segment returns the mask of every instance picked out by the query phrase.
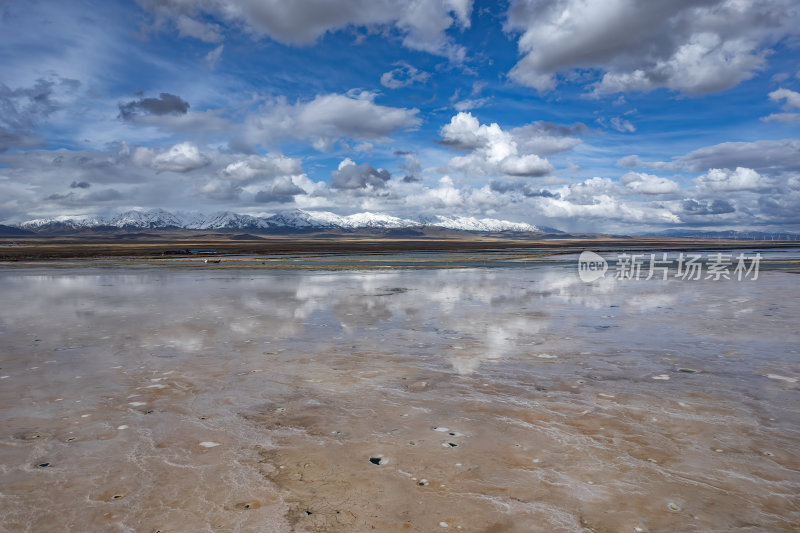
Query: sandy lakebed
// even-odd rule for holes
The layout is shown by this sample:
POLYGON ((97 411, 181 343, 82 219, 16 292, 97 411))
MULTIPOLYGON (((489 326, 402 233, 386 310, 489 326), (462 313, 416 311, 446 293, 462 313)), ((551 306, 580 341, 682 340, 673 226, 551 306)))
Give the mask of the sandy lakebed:
POLYGON ((800 526, 800 277, 794 272, 766 268, 756 280, 619 280, 610 275, 587 284, 578 278, 574 258, 453 265, 460 268, 413 268, 419 257, 383 258, 379 268, 293 268, 288 258, 276 268, 266 260, 212 265, 107 264, 58 262, 5 266, 0 271, 0 530, 9 532, 154 531, 360 532, 364 531, 577 532, 797 531, 800 526))

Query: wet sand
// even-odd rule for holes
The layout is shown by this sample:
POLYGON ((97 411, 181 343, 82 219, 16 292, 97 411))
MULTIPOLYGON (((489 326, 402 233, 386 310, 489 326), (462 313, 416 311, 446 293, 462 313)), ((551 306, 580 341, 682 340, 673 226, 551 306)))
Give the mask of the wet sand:
POLYGON ((550 532, 796 531, 800 526, 800 330, 800 278, 790 272, 764 271, 757 281, 580 281, 573 265, 551 262, 503 268, 302 271, 237 268, 28 267, 0 271, 0 511, 2 531, 205 531, 326 532, 397 531, 550 532))

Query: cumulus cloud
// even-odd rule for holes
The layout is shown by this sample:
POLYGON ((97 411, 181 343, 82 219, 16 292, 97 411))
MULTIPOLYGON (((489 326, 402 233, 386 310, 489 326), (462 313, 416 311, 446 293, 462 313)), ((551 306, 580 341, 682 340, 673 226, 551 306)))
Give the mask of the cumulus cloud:
POLYGON ((217 179, 212 179, 199 187, 199 193, 206 198, 218 201, 230 201, 237 200, 242 191, 242 187, 236 183, 217 179))
POLYGON ((263 203, 288 203, 294 201, 296 195, 307 193, 304 189, 295 184, 290 178, 280 178, 267 187, 260 190, 256 193, 254 198, 256 202, 263 203))
POLYGON ((441 128, 440 133, 442 138, 439 142, 444 145, 463 150, 474 150, 488 145, 490 136, 503 137, 503 132, 497 124, 493 124, 489 126, 479 124, 478 120, 469 113, 461 112, 451 118, 451 122, 441 128))
POLYGON ((594 85, 593 92, 598 95, 623 91, 650 91, 661 87, 692 94, 700 94, 721 91, 750 78, 764 66, 771 46, 786 36, 798 34, 800 24, 793 0, 775 0, 768 2, 753 0, 704 0, 652 0, 645 2, 634 0, 513 0, 507 13, 506 30, 519 34, 518 47, 523 56, 509 74, 516 82, 544 91, 552 90, 559 82, 559 76, 567 77, 576 69, 598 69, 604 73, 601 80, 594 85))
POLYGON ((560 195, 545 189, 531 187, 531 183, 519 181, 510 182, 495 180, 490 180, 489 185, 489 190, 502 194, 516 193, 528 198, 538 197, 553 198, 560 198, 560 195))
POLYGON ((735 211, 735 209, 731 203, 725 200, 718 199, 710 200, 685 199, 682 204, 683 211, 687 214, 692 215, 715 215, 731 213, 735 211))
POLYGON ((300 161, 277 153, 258 155, 243 155, 201 147, 188 142, 162 147, 129 146, 124 143, 109 146, 105 151, 57 149, 48 150, 9 151, 0 155, 0 215, 20 221, 41 216, 95 213, 110 213, 135 206, 161 206, 171 209, 186 209, 186 202, 191 201, 193 209, 210 213, 220 202, 235 210, 265 202, 286 203, 326 187, 309 180, 302 171, 300 161), (25 186, 8 187, 11 181, 25 186))
POLYGON ((204 154, 193 144, 189 142, 184 142, 175 145, 164 151, 160 151, 144 147, 140 147, 136 149, 132 157, 134 162, 142 166, 147 166, 158 171, 167 171, 179 173, 185 173, 209 165, 211 162, 210 158, 204 154))
POLYGON ((779 102, 784 101, 783 105, 784 109, 800 109, 800 93, 787 89, 781 88, 769 93, 769 99, 775 102, 779 102))
POLYGON ((350 27, 393 27, 401 36, 405 47, 447 57, 456 62, 463 61, 466 52, 463 47, 456 45, 446 32, 453 27, 469 28, 472 9, 472 0, 444 0, 425 2, 413 0, 339 0, 335 1, 299 0, 288 2, 277 0, 140 0, 141 4, 161 17, 176 18, 194 12, 204 12, 231 23, 242 24, 255 36, 265 35, 281 43, 291 45, 311 45, 325 34, 350 27))
POLYGON ((363 163, 358 165, 349 158, 345 158, 334 172, 330 184, 331 189, 350 190, 372 190, 384 188, 391 177, 389 172, 384 169, 376 169, 368 163, 363 163))
MULTIPOLYGON (((787 111, 800 109, 800 93, 787 89, 781 88, 769 93, 769 99, 774 102, 778 103, 784 101, 782 108, 787 111)), ((800 122, 800 113, 792 112, 785 112, 783 113, 775 113, 762 118, 763 121, 771 122, 770 121, 786 123, 791 123, 800 122)))
POLYGON ((421 71, 407 63, 403 62, 397 62, 395 68, 382 74, 379 82, 384 86, 391 89, 396 89, 410 86, 416 83, 421 83, 426 81, 430 75, 426 72, 421 71))
POLYGON ((765 188, 767 184, 761 175, 754 170, 749 168, 738 167, 733 170, 729 169, 724 169, 712 168, 705 174, 700 176, 694 180, 700 188, 704 190, 729 192, 738 191, 756 191, 765 188))
POLYGON ((159 98, 143 98, 119 104, 119 117, 125 120, 131 120, 137 116, 146 115, 182 115, 188 112, 190 104, 178 96, 168 93, 160 93, 159 98))
POLYGON ((511 132, 502 130, 498 124, 482 125, 471 113, 461 112, 451 118, 451 122, 440 128, 441 144, 469 152, 467 155, 452 158, 447 166, 466 173, 501 174, 513 176, 537 177, 547 175, 554 170, 553 166, 546 160, 533 153, 524 153, 511 132))
POLYGON ((588 128, 585 124, 577 122, 570 126, 560 125, 546 121, 536 121, 520 127, 513 128, 510 132, 520 150, 542 156, 551 155, 570 150, 582 142, 580 136, 588 132, 588 128))
POLYGON ((293 201, 296 195, 306 193, 304 189, 295 184, 294 179, 304 176, 300 161, 280 154, 268 154, 266 155, 252 155, 234 160, 219 169, 216 176, 201 186, 199 192, 207 198, 218 201, 237 200, 245 190, 251 193, 256 203, 287 203, 293 201))
POLYGON ((310 140, 315 148, 325 151, 330 150, 334 142, 343 138, 362 140, 382 140, 398 130, 417 128, 421 122, 418 116, 419 110, 384 106, 374 103, 375 93, 352 91, 347 94, 331 94, 318 96, 308 102, 287 103, 285 99, 278 99, 264 109, 262 113, 248 117, 242 139, 234 144, 254 145, 258 144, 269 145, 288 137, 303 140, 310 140))
POLYGON ((667 207, 660 205, 650 205, 628 201, 623 201, 618 192, 618 184, 607 178, 593 177, 577 183, 566 185, 556 190, 557 196, 550 197, 544 196, 535 199, 537 211, 543 215, 567 221, 572 225, 575 220, 599 220, 641 224, 662 224, 679 222, 680 218, 667 207))
POLYGON ((503 158, 499 163, 499 168, 502 173, 511 176, 534 177, 543 176, 548 174, 554 170, 552 165, 548 161, 533 154, 518 156, 510 155, 503 158))
POLYGON ((634 168, 642 166, 642 162, 638 155, 631 155, 620 158, 617 162, 617 166, 624 168, 634 168))
POLYGON ((281 155, 271 155, 261 156, 253 155, 228 164, 219 173, 220 178, 242 184, 268 180, 281 176, 289 176, 302 174, 301 164, 299 160, 281 155))
POLYGON ((678 183, 669 179, 650 174, 633 172, 629 172, 621 177, 620 182, 633 192, 642 194, 653 195, 668 194, 680 192, 680 187, 678 183))
POLYGON ((457 208, 467 208, 475 205, 471 200, 470 190, 458 189, 455 185, 452 179, 448 176, 443 176, 434 187, 422 186, 421 189, 405 196, 403 201, 413 209, 419 212, 426 212, 457 208))
POLYGON ((296 195, 306 193, 304 189, 296 184, 294 180, 305 177, 299 160, 279 154, 253 155, 243 157, 239 156, 231 161, 230 154, 217 154, 219 168, 215 176, 199 187, 199 193, 206 198, 217 201, 228 201, 240 199, 245 191, 258 203, 287 203, 293 201, 296 195))
POLYGON ((596 203, 598 198, 607 196, 612 197, 618 196, 618 184, 609 178, 595 176, 576 183, 572 183, 564 186, 559 189, 560 197, 567 199, 573 203, 585 205, 596 203))

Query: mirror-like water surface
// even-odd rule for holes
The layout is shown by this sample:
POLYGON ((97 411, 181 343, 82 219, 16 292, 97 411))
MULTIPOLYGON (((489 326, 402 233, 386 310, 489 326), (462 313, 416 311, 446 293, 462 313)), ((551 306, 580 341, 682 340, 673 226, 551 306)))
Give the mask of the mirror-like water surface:
POLYGON ((603 280, 583 284, 572 266, 553 264, 519 268, 321 272, 315 271, 30 268, 0 272, 0 531, 434 531, 447 528, 468 531, 795 531, 800 525, 800 414, 798 410, 800 285, 796 274, 764 271, 757 281, 603 280))

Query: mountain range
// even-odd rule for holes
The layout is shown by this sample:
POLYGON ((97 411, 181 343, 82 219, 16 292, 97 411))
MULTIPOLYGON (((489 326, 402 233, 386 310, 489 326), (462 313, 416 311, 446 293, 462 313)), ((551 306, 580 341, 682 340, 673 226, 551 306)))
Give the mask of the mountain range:
POLYGON ((553 228, 539 227, 525 223, 513 222, 497 219, 439 215, 415 218, 401 218, 384 214, 366 212, 343 216, 329 212, 294 210, 267 216, 256 216, 226 212, 210 214, 171 212, 161 209, 146 210, 132 210, 108 217, 92 215, 62 216, 29 220, 15 226, 20 229, 37 233, 60 232, 99 229, 174 229, 267 232, 300 232, 334 230, 391 230, 415 228, 441 228, 451 230, 473 232, 559 232, 553 228))

